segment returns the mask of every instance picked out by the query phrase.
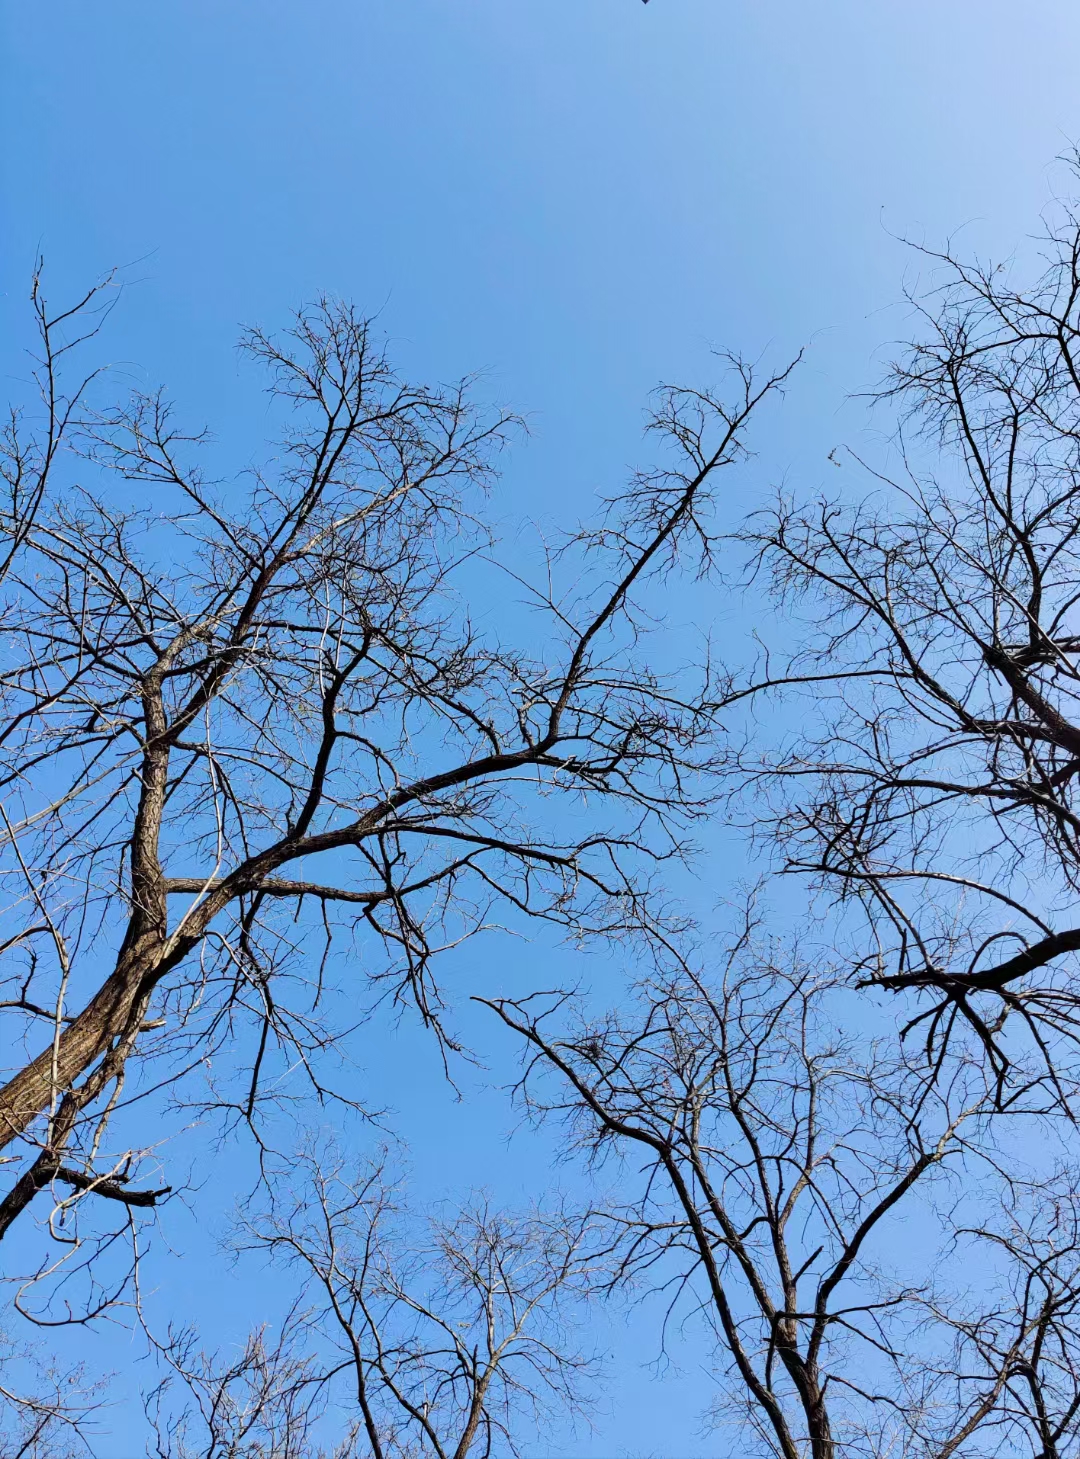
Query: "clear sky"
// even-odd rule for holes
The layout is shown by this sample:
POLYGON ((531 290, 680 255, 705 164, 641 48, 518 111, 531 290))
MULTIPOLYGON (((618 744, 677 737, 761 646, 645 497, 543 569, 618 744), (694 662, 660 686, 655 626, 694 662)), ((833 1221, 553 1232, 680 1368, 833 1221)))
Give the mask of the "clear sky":
MULTIPOLYGON (((5 375, 23 374, 27 283, 39 249, 56 298, 117 264, 133 282, 109 326, 107 354, 167 383, 186 420, 212 425, 227 459, 242 463, 258 450, 264 413, 231 348, 242 323, 278 324, 313 291, 339 292, 380 316, 407 368, 431 378, 484 369, 489 390, 529 414, 533 439, 511 457, 500 508, 511 515, 576 517, 634 461, 645 393, 659 380, 705 381, 711 344, 779 355, 809 343, 807 362, 741 479, 740 511, 782 476, 812 488, 825 475, 827 450, 865 428, 850 395, 874 380, 882 348, 902 330, 901 287, 917 268, 898 236, 936 243, 959 230, 979 251, 1005 253, 1034 228, 1053 184, 1053 158, 1080 136, 1080 5, 1064 0, 564 0, 0 0, 0 110, 3 114, 0 357, 5 375)), ((544 1186, 545 1146, 517 1140, 505 1163, 506 1104, 476 1076, 469 1099, 455 1105, 433 1071, 395 1087, 392 1069, 426 1057, 406 1029, 384 1071, 424 1188, 437 1195, 464 1183, 544 1186)), ((641 1321, 612 1336, 614 1396, 593 1437, 572 1446, 582 1456, 715 1454, 697 1431, 709 1384, 689 1351, 681 1375, 653 1381, 641 1321)), ((253 1290, 238 1277, 226 1293, 193 1255, 181 1276, 161 1266, 161 1302, 193 1305, 224 1338, 249 1318, 253 1290)), ((135 1453, 120 1409, 100 1453, 118 1459, 135 1453)), ((721 843, 702 875, 719 890, 734 873, 721 843)), ((123 1339, 111 1337, 114 1365, 125 1364, 123 1339)), ((117 1382, 135 1388, 141 1375, 126 1368, 117 1382)))

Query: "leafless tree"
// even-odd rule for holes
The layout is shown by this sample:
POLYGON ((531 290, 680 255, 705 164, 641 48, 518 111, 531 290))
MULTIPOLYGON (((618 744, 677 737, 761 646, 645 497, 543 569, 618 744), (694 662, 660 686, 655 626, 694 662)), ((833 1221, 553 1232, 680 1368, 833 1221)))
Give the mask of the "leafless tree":
POLYGON ((1014 1182, 1003 1209, 991 1223, 957 1231, 948 1266, 958 1272, 994 1273, 974 1300, 969 1284, 953 1282, 954 1292, 928 1302, 926 1329, 934 1333, 941 1358, 929 1359, 917 1343, 907 1356, 909 1444, 916 1454, 941 1459, 962 1456, 1032 1455, 1037 1459, 1063 1459, 1080 1448, 1080 1223, 1074 1171, 1036 1183, 1014 1182), (952 1333, 952 1345, 940 1341, 952 1333))
MULTIPOLYGON (((1003 1148, 994 1135, 1023 1117, 1002 1118, 980 1062, 956 1060, 929 1090, 919 1067, 895 1056, 895 1040, 848 1028, 860 998, 839 978, 763 957, 745 944, 735 950, 718 986, 692 976, 648 983, 618 1014, 572 1022, 565 1006, 493 1005, 533 1052, 522 1091, 538 1116, 568 1118, 578 1151, 616 1175, 627 1202, 587 1216, 556 1209, 512 1221, 479 1201, 417 1233, 417 1218, 376 1170, 349 1180, 321 1152, 291 1171, 281 1197, 245 1223, 239 1246, 269 1254, 279 1275, 299 1275, 294 1305, 274 1342, 258 1332, 235 1359, 209 1358, 183 1333, 162 1349, 174 1373, 151 1404, 160 1459, 299 1459, 514 1453, 528 1429, 550 1430, 553 1411, 574 1408, 589 1368, 567 1340, 587 1298, 642 1286, 664 1304, 663 1352, 674 1323, 718 1386, 706 1423, 730 1436, 732 1452, 815 1459, 1065 1459, 1080 1447, 1080 1209, 1074 1165, 1024 1179, 1015 1174, 1030 1136, 1003 1148)), ((1055 1108, 1052 1091, 1032 1082, 1029 1113, 1055 1108)))
POLYGON ((466 1459, 467 1455, 517 1454, 524 1432, 550 1432, 556 1414, 577 1412, 593 1363, 568 1345, 573 1314, 595 1284, 606 1255, 595 1218, 556 1207, 515 1216, 496 1210, 480 1196, 451 1216, 421 1220, 401 1208, 400 1194, 375 1167, 351 1179, 319 1153, 289 1171, 294 1195, 246 1225, 241 1241, 266 1253, 279 1273, 300 1278, 296 1304, 273 1345, 256 1333, 236 1361, 223 1363, 198 1352, 190 1335, 179 1335, 163 1349, 170 1366, 183 1381, 179 1396, 169 1381, 155 1392, 150 1406, 161 1459, 244 1459, 265 1454, 290 1459, 326 1452, 339 1456, 429 1456, 433 1459, 466 1459))
POLYGON ((874 935, 855 960, 861 974, 885 988, 923 990, 930 1000, 914 1020, 932 1053, 965 1028, 984 1048, 1005 1084, 1012 1050, 1034 1040, 1053 1062, 1077 1033, 1076 954, 1080 947, 1077 773, 1080 768, 1080 620, 1077 616, 1080 555, 1080 214, 1062 206, 1045 239, 1045 271, 1030 288, 1015 283, 1016 269, 967 262, 954 251, 924 254, 936 271, 932 293, 916 302, 921 331, 896 364, 882 399, 900 409, 897 468, 875 468, 872 494, 781 500, 775 511, 754 517, 744 533, 786 613, 795 653, 774 652, 745 695, 788 695, 781 718, 792 730, 781 747, 762 753, 760 742, 739 759, 740 771, 764 793, 752 812, 776 832, 786 869, 806 874, 832 897, 868 913, 874 935))
POLYGON ((569 537, 542 592, 494 575, 491 538, 477 515, 513 418, 472 404, 469 381, 445 389, 410 385, 393 370, 369 323, 347 306, 326 300, 303 312, 280 340, 253 330, 243 348, 268 371, 283 434, 269 463, 221 486, 196 464, 207 438, 179 430, 160 394, 91 409, 85 382, 65 397, 58 382, 81 317, 77 309, 53 321, 40 301, 42 413, 17 417, 7 438, 6 573, 0 595, 0 830, 10 1079, 0 1092, 0 1145, 20 1155, 23 1168, 0 1203, 0 1236, 45 1187, 72 1206, 114 1207, 125 1220, 165 1192, 148 1187, 136 1152, 109 1144, 108 1118, 140 1093, 173 1085, 216 1054, 214 1104, 251 1124, 278 1069, 303 1068, 320 1098, 329 1096, 324 1056, 367 1012, 371 994, 410 998, 448 1044, 431 957, 499 917, 543 920, 578 937, 642 934, 662 944, 672 929, 651 886, 654 869, 684 851, 688 826, 709 807, 720 688, 709 665, 665 677, 640 647, 650 583, 710 565, 706 504, 715 475, 741 457, 748 419, 788 372, 761 379, 733 361, 733 403, 707 392, 663 389, 649 422, 662 462, 608 502, 598 526, 569 537), (530 596, 515 643, 507 593, 530 596), (328 958, 335 934, 358 945, 353 961, 328 958))
POLYGON ((43 1360, 38 1352, 15 1343, 5 1334, 0 1334, 0 1459, 81 1459, 92 1454, 94 1421, 103 1398, 102 1384, 87 1383, 82 1366, 72 1368, 43 1360))
POLYGON ((252 1333, 239 1353, 229 1356, 203 1351, 193 1330, 173 1331, 161 1350, 171 1373, 147 1395, 146 1411, 152 1433, 147 1448, 151 1453, 171 1459, 291 1459, 307 1459, 318 1450, 312 1433, 322 1415, 312 1364, 301 1349, 295 1313, 289 1313, 275 1341, 264 1328, 252 1333))
MULTIPOLYGON (((983 1194, 999 1190, 991 1137, 993 1097, 977 1064, 956 1061, 930 1093, 885 1032, 880 1044, 843 1029, 859 999, 824 975, 754 953, 741 941, 718 984, 693 975, 643 986, 635 1004, 601 1019, 569 1020, 534 1000, 491 1004, 532 1051, 522 1091, 535 1112, 566 1117, 591 1161, 615 1156, 640 1191, 626 1211, 620 1278, 646 1280, 651 1290, 667 1293, 669 1318, 681 1309, 703 1320, 718 1356, 720 1389, 713 1420, 736 1428, 738 1452, 832 1459, 840 1455, 973 1454, 984 1450, 947 1443, 969 1417, 971 1433, 999 1420, 1001 1393, 1013 1390, 1019 1351, 1014 1334, 998 1352, 986 1342, 980 1398, 968 1398, 978 1382, 964 1353, 942 1360, 960 1320, 938 1289, 935 1267, 959 1216, 955 1203, 969 1181, 983 1194), (933 1414, 945 1435, 934 1443, 927 1394, 948 1368, 963 1396, 952 1393, 949 1419, 933 1414), (925 1255, 905 1261, 904 1233, 921 1233, 925 1255)), ((1001 1312, 982 1308, 979 1332, 989 1334, 1001 1312)), ((1080 1351, 1069 1337, 1068 1372, 1080 1375, 1080 1351)), ((1030 1310, 1015 1323, 1031 1350, 1030 1310)), ((986 1292, 963 1293, 973 1303, 986 1292)))
POLYGON ((41 408, 37 419, 28 431, 23 414, 15 406, 9 409, 0 451, 0 478, 3 482, 6 537, 4 553, 0 558, 0 580, 5 576, 34 523, 50 479, 73 431, 83 423, 88 393, 101 370, 94 369, 76 378, 70 388, 65 385, 68 358, 97 335, 115 300, 114 275, 110 275, 67 308, 54 313, 49 307, 42 288, 42 262, 40 258, 33 279, 30 301, 41 351, 34 358, 33 383, 41 408))

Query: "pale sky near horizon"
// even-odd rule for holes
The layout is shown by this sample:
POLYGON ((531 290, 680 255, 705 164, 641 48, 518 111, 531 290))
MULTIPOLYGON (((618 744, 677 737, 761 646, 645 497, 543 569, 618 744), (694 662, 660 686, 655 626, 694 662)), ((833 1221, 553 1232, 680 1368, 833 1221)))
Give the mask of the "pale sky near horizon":
MULTIPOLYGON (((783 407, 770 414, 740 486, 740 511, 780 478, 812 488, 827 477, 830 448, 867 430, 863 406, 849 398, 875 381, 889 342, 903 331, 902 288, 921 268, 902 238, 937 246, 950 235, 980 254, 1007 255, 1029 234, 1064 174, 1054 159, 1080 138, 1080 5, 1058 0, 674 0, 230 0, 0 0, 0 104, 3 120, 0 358, 6 378, 25 374, 26 288, 39 250, 57 299, 116 265, 130 284, 108 326, 106 355, 136 377, 166 383, 184 418, 213 428, 226 463, 243 466, 259 449, 264 412, 232 350, 241 324, 281 325, 294 305, 325 289, 378 314, 407 369, 441 379, 480 369, 486 389, 528 414, 532 440, 512 452, 499 508, 509 516, 575 519, 635 461, 645 395, 658 380, 707 381, 712 345, 776 357, 810 346, 783 407)), ((728 1455, 699 1429, 711 1386, 693 1351, 681 1351, 682 1372, 660 1378, 649 1368, 650 1334, 636 1322, 611 1340, 614 1380, 595 1432, 552 1451, 592 1459, 728 1455)), ((489 1183, 512 1120, 498 1090, 455 1103, 428 1067, 393 1095, 427 1191, 489 1183)), ((182 1313, 195 1294, 204 1316, 228 1338, 248 1319, 252 1287, 162 1266, 162 1300, 182 1313)), ((507 1167, 522 1189, 544 1182, 545 1146, 517 1139, 507 1167)), ((121 1404, 101 1437, 101 1459, 133 1459, 131 1417, 121 1404)), ((121 1387, 137 1388, 141 1372, 124 1368, 125 1340, 113 1333, 106 1344, 121 1387)), ((721 846, 702 874, 719 895, 731 871, 721 846)), ((404 1029, 386 1068, 413 1055, 418 1037, 404 1029)))

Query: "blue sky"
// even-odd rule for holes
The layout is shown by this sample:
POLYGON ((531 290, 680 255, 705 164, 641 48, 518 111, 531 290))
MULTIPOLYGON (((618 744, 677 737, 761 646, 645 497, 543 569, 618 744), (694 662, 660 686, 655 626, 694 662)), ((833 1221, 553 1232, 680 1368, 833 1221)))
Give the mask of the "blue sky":
MULTIPOLYGON (((828 449, 867 430, 862 406, 848 397, 874 380, 885 345, 903 329, 902 286, 918 269, 899 236, 935 243, 954 233, 982 252, 1007 253, 1033 228, 1054 184, 1053 158, 1080 136, 1080 8, 1065 0, 660 0, 206 0, 54 0, 36 5, 0 2, 0 107, 4 116, 0 350, 5 376, 24 375, 25 291, 38 249, 57 299, 116 264, 131 282, 103 346, 113 361, 170 391, 186 420, 212 426, 225 462, 242 465, 259 451, 266 409, 232 349, 242 323, 278 324, 313 291, 339 292, 379 315, 406 367, 428 378, 485 370, 485 389, 528 414, 532 440, 512 453, 498 504, 505 517, 576 518, 635 461, 645 394, 658 380, 706 381, 713 344, 774 357, 811 346, 783 409, 767 416, 731 507, 741 513, 780 478, 811 488, 826 476, 828 449)), ((450 1099, 416 1034, 405 1028, 381 1070, 413 1145, 418 1181, 435 1196, 463 1182, 543 1185, 547 1147, 519 1139, 502 1155, 512 1116, 477 1074, 464 1103, 450 1099), (394 1066, 426 1071, 394 1086, 394 1066)), ((689 1352, 679 1379, 643 1381, 648 1327, 638 1320, 611 1336, 615 1395, 594 1436, 571 1449, 581 1456, 718 1454, 697 1432, 709 1385, 689 1352)), ((162 1266, 160 1302, 195 1306, 225 1336, 247 1319, 253 1292, 238 1276, 227 1294, 193 1257, 181 1281, 162 1266)), ((720 892, 738 874, 733 844, 720 835, 702 867, 703 885, 720 892)), ((135 1453, 120 1410, 100 1452, 115 1459, 135 1453)), ((732 606, 715 603, 717 622, 744 625, 732 606)), ((128 1350, 116 1335, 107 1340, 116 1366, 128 1350)), ((462 968, 461 986, 490 969, 462 968)))

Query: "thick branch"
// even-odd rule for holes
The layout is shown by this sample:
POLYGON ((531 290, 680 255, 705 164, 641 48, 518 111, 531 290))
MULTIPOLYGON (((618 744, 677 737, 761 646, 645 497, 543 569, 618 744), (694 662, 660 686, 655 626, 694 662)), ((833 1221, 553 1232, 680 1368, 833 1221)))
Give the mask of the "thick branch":
POLYGON ((122 1178, 108 1178, 96 1177, 61 1165, 55 1172, 54 1178, 79 1190, 86 1191, 134 1207, 152 1207, 163 1197, 171 1192, 171 1187, 167 1186, 156 1190, 146 1190, 136 1191, 128 1190, 122 1178))
POLYGON ((979 991, 995 991, 1069 952, 1080 951, 1080 927, 1048 936, 994 967, 963 976, 949 973, 941 969, 922 969, 917 972, 896 974, 866 981, 862 986, 879 986, 895 989, 923 986, 958 992, 979 991))

